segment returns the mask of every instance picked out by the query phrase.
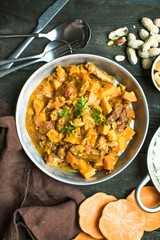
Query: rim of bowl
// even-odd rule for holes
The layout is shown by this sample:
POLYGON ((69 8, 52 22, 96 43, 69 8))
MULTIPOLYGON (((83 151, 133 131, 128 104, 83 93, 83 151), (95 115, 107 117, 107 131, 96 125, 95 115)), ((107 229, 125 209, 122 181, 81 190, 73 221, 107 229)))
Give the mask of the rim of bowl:
POLYGON ((154 61, 152 65, 151 71, 151 75, 152 81, 154 85, 157 89, 159 92, 160 90, 160 86, 159 88, 155 81, 154 76, 154 69, 157 62, 160 61, 160 54, 154 61))
POLYGON ((110 179, 114 177, 124 170, 135 158, 139 152, 145 140, 148 131, 149 123, 149 110, 147 101, 144 93, 142 88, 138 82, 132 74, 122 66, 114 61, 109 59, 108 58, 93 54, 78 53, 76 54, 72 54, 58 58, 57 58, 50 62, 45 64, 39 68, 29 77, 24 85, 21 90, 17 101, 16 110, 16 118, 15 116, 16 122, 16 127, 18 135, 19 138, 21 143, 24 150, 28 156, 36 166, 49 176, 59 181, 70 184, 79 185, 91 185, 103 182, 110 179), (37 75, 39 72, 43 72, 43 70, 47 67, 56 63, 67 59, 68 58, 73 58, 71 57, 77 58, 81 57, 88 58, 93 57, 96 59, 100 59, 111 63, 119 68, 121 68, 128 76, 132 78, 132 79, 138 87, 139 88, 143 98, 146 111, 146 126, 144 134, 140 144, 137 150, 131 159, 123 166, 117 171, 110 175, 106 175, 106 177, 88 182, 75 182, 72 180, 64 180, 63 178, 55 176, 51 173, 42 167, 38 162, 34 160, 32 155, 30 153, 27 148, 23 143, 20 130, 19 125, 17 125, 18 120, 19 112, 20 101, 27 86, 30 79, 37 75))

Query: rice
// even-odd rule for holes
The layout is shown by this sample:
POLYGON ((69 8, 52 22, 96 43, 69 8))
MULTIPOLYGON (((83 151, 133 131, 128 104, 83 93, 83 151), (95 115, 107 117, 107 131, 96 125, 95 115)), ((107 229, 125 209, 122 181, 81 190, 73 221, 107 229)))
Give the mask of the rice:
POLYGON ((152 154, 152 158, 153 166, 155 173, 156 177, 160 182, 160 131, 155 138, 155 141, 153 145, 152 154))

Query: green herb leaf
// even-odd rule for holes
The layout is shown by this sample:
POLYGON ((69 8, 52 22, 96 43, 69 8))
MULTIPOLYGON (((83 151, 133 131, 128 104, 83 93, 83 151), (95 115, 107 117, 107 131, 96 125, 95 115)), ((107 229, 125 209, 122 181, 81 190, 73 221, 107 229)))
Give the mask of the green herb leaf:
POLYGON ((94 122, 99 123, 101 122, 101 116, 100 118, 101 111, 99 109, 95 108, 94 107, 92 116, 96 121, 94 122))
POLYGON ((101 111, 99 109, 95 108, 93 109, 93 113, 94 113, 98 115, 102 114, 101 113, 101 111))
POLYGON ((69 121, 69 122, 71 126, 75 126, 75 124, 71 121, 69 121))
POLYGON ((70 133, 70 135, 73 135, 75 133, 75 129, 72 129, 70 133))
POLYGON ((88 102, 87 101, 84 105, 83 109, 85 109, 85 110, 89 108, 88 106, 88 102))
POLYGON ((69 122, 71 126, 71 127, 66 126, 68 125, 63 126, 65 127, 61 129, 61 133, 66 134, 67 138, 69 134, 72 135, 74 134, 75 130, 74 123, 71 121, 69 121, 69 122))
POLYGON ((84 105, 86 102, 86 101, 83 96, 79 99, 79 102, 83 107, 84 105))
POLYGON ((64 108, 63 111, 63 113, 59 112, 57 112, 57 114, 59 117, 63 117, 63 118, 67 117, 67 116, 69 112, 67 108, 64 108))
POLYGON ((81 115, 81 111, 80 110, 76 110, 74 113, 75 118, 79 118, 81 115))
POLYGON ((57 112, 57 114, 59 117, 63 117, 63 114, 61 112, 57 112))
POLYGON ((88 106, 88 102, 85 100, 83 96, 79 99, 79 100, 77 104, 75 104, 77 109, 74 113, 74 115, 77 119, 78 118, 82 115, 83 115, 83 111, 89 108, 88 106))
POLYGON ((61 131, 61 133, 65 134, 67 130, 68 129, 62 128, 61 131))
POLYGON ((104 119, 103 120, 101 123, 104 128, 104 125, 108 125, 107 121, 108 120, 104 119))
POLYGON ((64 107, 63 112, 64 117, 68 117, 67 116, 69 112, 67 108, 65 108, 64 107))

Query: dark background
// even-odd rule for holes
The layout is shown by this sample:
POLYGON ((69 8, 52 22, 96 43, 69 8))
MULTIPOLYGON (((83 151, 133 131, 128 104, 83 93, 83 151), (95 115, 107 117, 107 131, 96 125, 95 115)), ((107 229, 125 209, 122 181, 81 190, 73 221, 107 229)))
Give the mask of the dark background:
MULTIPOLYGON (((131 1, 84 0, 70 0, 67 4, 46 27, 42 32, 48 32, 56 26, 65 21, 72 19, 82 19, 88 23, 92 32, 92 37, 88 45, 79 52, 99 55, 114 60, 115 55, 120 54, 125 54, 125 45, 118 47, 108 47, 106 43, 109 32, 117 28, 127 26, 130 32, 137 34, 139 29, 142 27, 140 22, 141 22, 142 17, 148 17, 152 19, 160 17, 160 4, 156 1, 147 0, 143 1, 137 0, 131 1)), ((97 192, 102 191, 108 194, 114 195, 118 198, 125 198, 132 190, 136 188, 143 178, 147 173, 147 168, 146 159, 148 146, 152 136, 159 126, 160 118, 160 93, 154 86, 151 80, 150 70, 142 70, 140 58, 138 64, 134 66, 130 64, 127 60, 118 63, 120 64, 133 74, 142 87, 146 96, 148 103, 150 115, 150 121, 148 133, 144 144, 138 155, 134 160, 123 172, 106 182, 90 186, 80 186, 79 188, 87 197, 97 192)), ((0 34, 29 33, 36 27, 37 19, 43 12, 43 11, 55 1, 52 0, 47 0, 43 1, 39 0, 28 0, 24 1, 20 0, 1 0, 0 9, 0 34)), ((10 104, 16 106, 18 96, 24 84, 34 71, 45 63, 37 63, 6 76, 0 79, 0 98, 10 104)), ((8 39, 4 40, 0 39, 0 59, 6 59, 23 40, 23 39, 18 38, 16 39, 8 39)), ((41 53, 45 45, 48 43, 48 39, 35 39, 24 52, 21 56, 27 56, 41 53)), ((156 230, 156 231, 144 234, 143 240, 156 240, 160 239, 160 230, 156 230)))

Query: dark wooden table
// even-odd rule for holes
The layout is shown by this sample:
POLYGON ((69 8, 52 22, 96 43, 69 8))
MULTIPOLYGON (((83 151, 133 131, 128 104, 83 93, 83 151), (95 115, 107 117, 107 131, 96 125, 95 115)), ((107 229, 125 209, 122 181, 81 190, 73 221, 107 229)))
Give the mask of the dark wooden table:
MULTIPOLYGON (((125 46, 119 47, 108 47, 106 43, 108 41, 107 36, 109 32, 119 27, 127 26, 130 32, 134 32, 136 35, 141 26, 140 21, 142 17, 149 17, 152 19, 160 17, 160 4, 153 3, 152 0, 144 1, 149 3, 144 3, 140 0, 127 2, 123 1, 91 0, 70 0, 69 2, 48 25, 43 32, 47 32, 64 21, 77 18, 86 21, 90 26, 92 33, 92 37, 88 45, 80 51, 83 53, 88 53, 95 54, 112 59, 113 60, 115 55, 125 53, 125 46)), ((127 60, 119 63, 134 75, 142 87, 146 96, 148 103, 150 115, 150 121, 148 133, 145 142, 138 155, 134 160, 122 173, 107 181, 96 185, 88 186, 80 186, 79 188, 86 196, 90 196, 98 191, 102 191, 108 194, 114 195, 118 198, 125 198, 132 190, 136 188, 143 178, 147 173, 147 169, 146 158, 148 146, 152 136, 160 124, 160 94, 151 81, 150 70, 143 70, 139 59, 138 65, 132 66, 127 60)), ((29 0, 25 1, 21 0, 2 0, 0 7, 0 34, 29 33, 36 27, 37 19, 47 7, 53 3, 53 0, 39 1, 41 0, 29 0)), ((17 101, 18 96, 24 84, 34 71, 45 63, 37 63, 6 76, 0 79, 0 98, 10 104, 15 106, 17 101)), ((17 39, 12 39, 0 40, 0 59, 6 59, 23 40, 19 38, 17 39)), ((48 41, 45 39, 35 39, 21 56, 33 55, 41 52, 48 41)), ((160 239, 160 230, 156 230, 156 231, 144 234, 143 240, 156 240, 160 239)))

